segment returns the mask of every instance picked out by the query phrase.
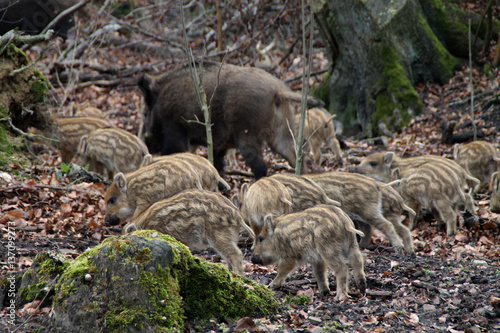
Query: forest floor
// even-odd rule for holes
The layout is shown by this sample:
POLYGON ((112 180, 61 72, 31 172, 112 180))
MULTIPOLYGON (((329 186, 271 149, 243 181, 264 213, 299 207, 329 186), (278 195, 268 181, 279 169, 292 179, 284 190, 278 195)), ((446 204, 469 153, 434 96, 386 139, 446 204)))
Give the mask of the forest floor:
MULTIPOLYGON (((371 240, 373 248, 363 250, 367 280, 367 296, 359 297, 351 280, 352 299, 342 302, 334 302, 335 278, 330 274, 331 296, 319 300, 317 286, 309 266, 299 267, 275 296, 289 308, 285 313, 267 318, 244 318, 237 321, 213 322, 212 332, 376 332, 500 332, 500 217, 489 210, 489 194, 485 191, 474 196, 478 211, 475 221, 460 216, 458 233, 448 237, 444 228, 438 226, 432 215, 425 215, 412 232, 416 252, 413 256, 394 252, 383 235, 375 231, 371 240)), ((104 226, 103 219, 105 210, 103 196, 109 182, 70 181, 62 168, 59 154, 48 146, 30 143, 28 154, 33 161, 29 167, 14 164, 0 174, 0 224, 2 231, 0 242, 0 272, 2 276, 9 273, 6 226, 8 222, 15 222, 15 243, 16 271, 20 272, 30 267, 37 253, 46 251, 69 261, 109 237, 120 236, 121 228, 104 226)), ((471 130, 469 71, 465 66, 446 85, 422 84, 416 88, 427 109, 394 137, 359 140, 343 136, 345 166, 338 167, 331 152, 325 147, 326 160, 321 169, 347 171, 372 152, 382 150, 394 151, 401 156, 432 154, 452 158, 453 146, 441 143, 441 124, 454 121, 456 132, 471 130)), ((130 85, 107 87, 96 83, 69 89, 55 87, 54 99, 65 100, 53 110, 69 116, 72 111, 71 102, 81 105, 87 103, 106 111, 108 118, 121 127, 136 134, 139 126, 141 105, 140 93, 130 85)), ((474 121, 481 131, 481 139, 498 143, 500 123, 500 106, 492 99, 500 93, 500 70, 488 74, 474 68, 473 79, 476 93, 474 121)), ((39 300, 18 307, 15 327, 8 326, 5 307, 0 313, 0 326, 4 332, 25 332, 42 331, 50 313, 50 307, 42 307, 39 300)), ((87 59, 94 71, 105 65, 132 62, 139 65, 153 62, 152 57, 122 48, 108 46, 95 49, 87 59)), ((245 255, 245 276, 267 285, 276 275, 276 267, 263 267, 250 263, 250 243, 243 238, 240 244, 245 255)), ((293 52, 274 74, 287 82, 295 89, 301 86, 293 78, 300 77, 299 56, 293 52)), ((281 157, 266 150, 265 156, 271 173, 287 170, 287 164, 281 157)), ((46 53, 41 63, 47 65, 43 72, 50 76, 60 54, 52 50, 46 53)), ((235 194, 244 182, 251 183, 254 179, 241 175, 225 175, 235 194)), ((328 67, 324 52, 317 51, 314 58, 315 70, 320 72, 328 67)), ((259 61, 280 59, 284 53, 283 48, 268 59, 260 59, 261 55, 247 56, 247 64, 254 65, 259 61)), ((214 251, 206 250, 195 254, 211 261, 219 262, 220 258, 214 251)), ((249 171, 239 154, 237 170, 249 171)), ((41 51, 35 48, 27 52, 34 60, 41 51)), ((321 82, 315 77, 310 82, 314 86, 321 82)), ((187 324, 187 331, 196 331, 187 324)))

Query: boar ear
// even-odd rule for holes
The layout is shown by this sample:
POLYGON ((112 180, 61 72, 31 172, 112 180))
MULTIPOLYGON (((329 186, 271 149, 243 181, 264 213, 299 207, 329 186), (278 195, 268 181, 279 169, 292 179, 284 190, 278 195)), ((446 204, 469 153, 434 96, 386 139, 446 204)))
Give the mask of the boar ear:
POLYGON ((240 198, 238 193, 234 194, 231 198, 231 202, 239 209, 241 209, 241 203, 240 198))
POLYGON ((88 143, 88 137, 89 136, 85 135, 81 137, 79 145, 78 152, 81 155, 85 155, 86 151, 87 151, 88 143))
POLYGON ((118 172, 114 177, 114 181, 115 185, 121 192, 125 193, 127 190, 127 182, 122 172, 118 172))
POLYGON ((460 148, 460 144, 458 143, 454 145, 453 156, 454 159, 457 160, 457 157, 459 153, 460 148))
POLYGON ((124 228, 122 232, 122 234, 128 234, 138 230, 135 224, 131 223, 132 224, 127 224, 124 228))
POLYGON ((152 160, 152 155, 150 154, 146 154, 143 158, 143 160, 140 167, 144 167, 151 164, 152 160))
POLYGON ((269 214, 264 217, 264 225, 267 231, 267 234, 270 238, 273 234, 274 228, 273 218, 273 215, 269 214))
POLYGON ((385 165, 391 166, 394 160, 395 155, 394 152, 386 152, 383 157, 383 161, 385 165))
POLYGON ((240 189, 239 197, 240 203, 241 204, 245 201, 245 197, 249 187, 247 183, 243 183, 240 189))
POLYGON ((400 179, 401 177, 400 173, 400 169, 398 168, 396 168, 392 171, 391 175, 391 179, 396 180, 400 179))
POLYGON ((494 172, 491 177, 490 186, 490 190, 493 192, 497 192, 498 190, 498 184, 499 176, 499 172, 494 172))

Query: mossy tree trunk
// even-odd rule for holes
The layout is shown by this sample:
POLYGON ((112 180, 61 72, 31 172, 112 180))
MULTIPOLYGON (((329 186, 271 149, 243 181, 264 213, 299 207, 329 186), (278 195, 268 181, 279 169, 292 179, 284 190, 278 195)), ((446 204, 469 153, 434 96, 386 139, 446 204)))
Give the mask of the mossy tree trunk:
POLYGON ((389 2, 381 0, 323 0, 314 3, 314 11, 318 20, 322 34, 329 47, 329 55, 332 67, 324 85, 316 92, 327 102, 330 112, 337 114, 337 119, 343 123, 348 134, 359 134, 364 137, 378 135, 379 124, 383 123, 391 130, 398 130, 421 112, 423 105, 414 88, 416 82, 431 82, 446 83, 453 74, 454 70, 459 64, 459 58, 468 54, 467 29, 467 19, 465 14, 444 0, 396 0, 389 2))
POLYGON ((56 125, 44 107, 44 102, 47 89, 46 79, 40 71, 33 67, 29 66, 28 59, 24 53, 12 43, 0 48, 4 51, 0 53, 0 170, 7 168, 12 161, 23 164, 24 155, 20 153, 23 143, 18 137, 21 132, 26 132, 31 126, 42 130, 52 128, 56 125))

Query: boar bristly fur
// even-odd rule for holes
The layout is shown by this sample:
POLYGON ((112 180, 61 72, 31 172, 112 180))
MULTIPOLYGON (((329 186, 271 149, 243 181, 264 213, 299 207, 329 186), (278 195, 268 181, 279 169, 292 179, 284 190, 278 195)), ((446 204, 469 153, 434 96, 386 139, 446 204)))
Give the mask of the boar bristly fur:
POLYGON ((245 182, 241 187, 237 198, 239 203, 235 203, 236 197, 233 201, 240 209, 242 215, 245 220, 250 226, 257 236, 260 232, 264 223, 264 217, 268 215, 279 216, 286 213, 292 212, 294 207, 292 202, 292 198, 286 187, 278 181, 269 177, 264 177, 249 186, 245 182))
POLYGON ((155 163, 142 167, 135 171, 127 174, 119 173, 114 177, 113 181, 107 190, 104 198, 106 207, 105 222, 106 225, 117 225, 131 217, 140 213, 154 202, 183 190, 195 188, 201 189, 200 179, 199 176, 186 162, 177 160, 162 160, 155 163))
POLYGON ((144 144, 138 137, 124 130, 117 128, 102 128, 94 131, 87 136, 83 136, 80 141, 76 163, 81 166, 85 166, 89 164, 91 170, 102 174, 106 174, 111 179, 116 173, 121 172, 127 173, 137 170, 143 161, 144 156, 149 152, 144 144))
MULTIPOLYGON (((293 103, 300 103, 300 94, 292 92, 284 83, 270 74, 260 69, 223 64, 203 63, 197 67, 210 109, 211 115, 215 168, 223 175, 224 159, 227 149, 237 148, 257 179, 267 175, 267 167, 262 153, 263 144, 267 143, 271 149, 284 157, 294 168, 296 158, 291 130, 295 130, 295 123, 293 103)), ((204 117, 198 102, 188 66, 159 77, 143 76, 138 83, 146 101, 143 129, 143 138, 152 154, 160 153, 164 155, 188 151, 190 146, 207 145, 205 125, 199 123, 204 117)))
MULTIPOLYGON (((333 116, 328 116, 325 110, 315 108, 307 110, 304 122, 304 138, 307 142, 306 148, 310 148, 312 152, 315 164, 321 165, 324 160, 324 157, 321 151, 321 147, 323 143, 327 144, 334 154, 337 163, 341 166, 343 165, 342 157, 342 153, 339 142, 336 136, 335 126, 332 120, 333 116)), ((300 122, 301 113, 296 115, 297 133, 298 131, 298 125, 300 122)))
POLYGON ((500 158, 496 148, 493 144, 483 141, 476 141, 465 144, 455 144, 453 156, 456 162, 466 170, 469 174, 478 179, 481 182, 473 189, 476 193, 488 187, 492 174, 498 170, 500 165, 500 158))
POLYGON ((58 125, 57 130, 53 133, 45 133, 45 136, 60 140, 52 145, 59 150, 63 163, 69 164, 78 152, 78 147, 82 137, 90 134, 95 130, 101 128, 107 128, 114 127, 112 123, 105 119, 94 117, 61 117, 53 116, 58 125))
POLYGON ((219 184, 223 187, 228 190, 230 189, 230 185, 220 176, 218 172, 208 159, 192 153, 179 153, 165 156, 153 156, 149 154, 146 155, 141 165, 142 167, 163 160, 177 160, 185 162, 199 175, 201 183, 203 189, 211 191, 217 191, 219 184))
MULTIPOLYGON (((382 198, 380 186, 374 179, 358 174, 343 172, 322 172, 324 173, 306 174, 304 176, 310 179, 320 186, 326 193, 331 198, 340 202, 342 208, 346 213, 358 216, 363 221, 380 230, 388 239, 395 248, 403 248, 403 243, 401 238, 392 222, 386 219, 382 212, 382 198)), ((404 248, 409 249, 412 244, 406 244, 404 248)))
MULTIPOLYGON (((451 235, 455 233, 457 229, 458 206, 465 205, 468 211, 475 214, 474 204, 471 197, 465 195, 454 173, 440 164, 434 163, 426 163, 416 167, 400 170, 397 167, 393 172, 393 179, 401 179, 401 181, 395 186, 407 204, 417 213, 423 207, 430 208, 440 224, 446 224, 447 228, 447 235, 451 235)), ((409 226, 411 230, 415 226, 416 216, 410 216, 409 226)))
MULTIPOLYGON (((403 241, 404 247, 406 253, 414 253, 414 248, 410 229, 403 224, 404 219, 402 217, 403 213, 406 212, 411 216, 416 216, 416 212, 407 205, 399 193, 391 186, 385 183, 379 182, 380 193, 381 193, 382 214, 386 219, 392 223, 397 233, 403 241)), ((372 232, 372 228, 370 224, 358 218, 358 229, 366 235, 361 238, 360 245, 361 248, 368 248, 372 232)))
POLYGON ((447 168, 453 172, 456 176, 460 186, 464 188, 467 182, 479 183, 478 179, 472 176, 456 162, 441 156, 433 155, 427 155, 403 158, 395 155, 395 152, 378 152, 368 155, 358 166, 354 167, 356 172, 369 176, 375 179, 386 183, 391 180, 391 174, 394 169, 398 168, 401 170, 408 168, 416 167, 428 163, 435 163, 440 165, 444 168, 447 168))
POLYGON ((229 200, 218 193, 196 189, 190 189, 178 193, 172 196, 156 202, 139 215, 134 218, 132 222, 124 228, 124 233, 137 229, 155 230, 173 237, 193 250, 198 250, 210 247, 217 251, 227 262, 230 269, 238 274, 243 274, 243 255, 237 244, 240 228, 244 229, 254 238, 253 232, 245 223, 238 210, 229 200))
POLYGON ((327 277, 327 266, 333 271, 336 277, 337 287, 335 300, 346 300, 348 296, 349 269, 347 263, 351 265, 356 283, 361 293, 364 294, 366 289, 366 279, 364 271, 364 258, 357 245, 356 235, 363 235, 360 231, 356 230, 352 221, 341 209, 330 205, 320 205, 298 212, 282 215, 276 218, 266 216, 264 228, 261 233, 256 239, 256 243, 252 258, 253 263, 263 265, 277 264, 278 274, 269 287, 277 288, 283 285, 288 275, 299 265, 305 263, 311 263, 321 296, 327 296, 330 292, 327 277))
POLYGON ((337 206, 341 206, 340 202, 329 197, 323 188, 310 179, 303 176, 287 173, 278 173, 270 176, 270 178, 278 181, 284 185, 289 192, 291 197, 293 211, 301 210, 320 204, 327 204, 337 206))
POLYGON ((496 213, 500 213, 500 176, 499 172, 494 172, 491 177, 489 188, 491 192, 490 204, 490 208, 491 212, 496 213))

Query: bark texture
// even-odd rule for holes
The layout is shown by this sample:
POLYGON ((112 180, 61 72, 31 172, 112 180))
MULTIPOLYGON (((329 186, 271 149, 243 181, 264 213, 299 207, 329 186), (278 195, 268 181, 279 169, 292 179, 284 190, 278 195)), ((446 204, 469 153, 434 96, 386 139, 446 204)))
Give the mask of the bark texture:
POLYGON ((330 112, 337 114, 337 119, 344 123, 347 134, 360 134, 364 137, 378 135, 379 122, 385 124, 390 131, 398 130, 422 111, 423 105, 413 86, 417 81, 446 83, 459 63, 458 59, 448 51, 446 47, 452 48, 457 56, 463 56, 464 24, 463 19, 457 11, 453 11, 440 0, 396 0, 388 2, 381 0, 328 0, 315 2, 314 10, 321 30, 330 49, 332 69, 326 83, 319 92, 322 98, 326 99, 330 112))

